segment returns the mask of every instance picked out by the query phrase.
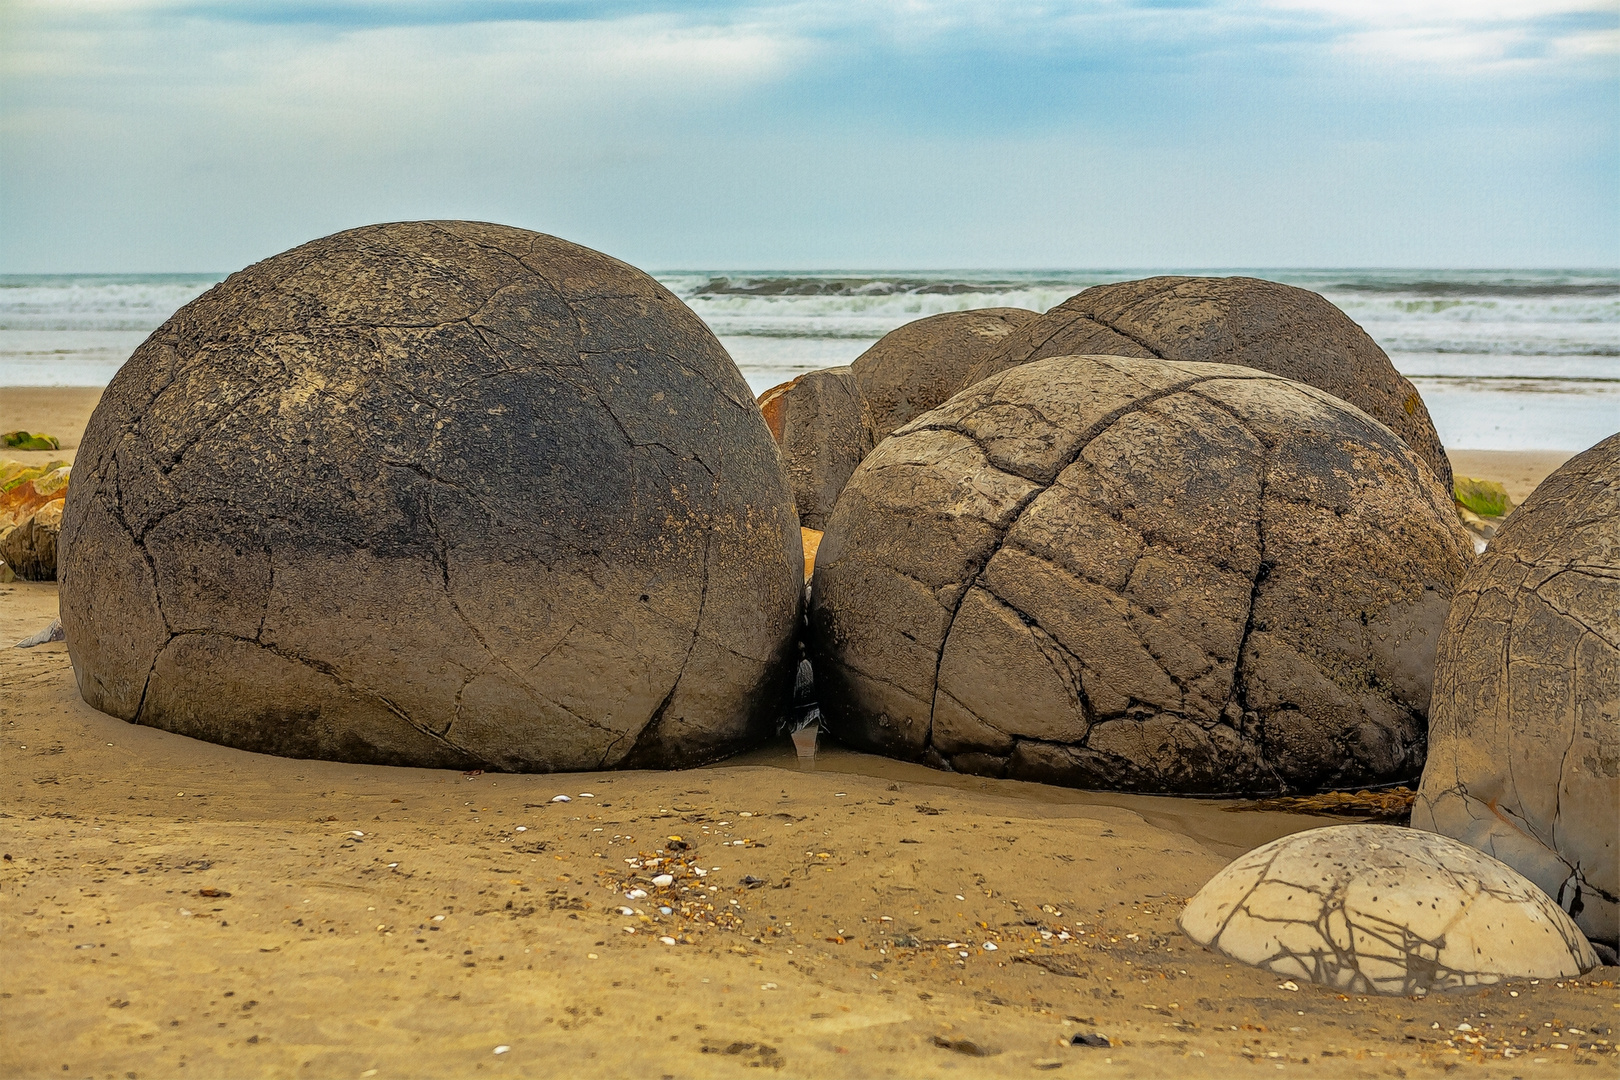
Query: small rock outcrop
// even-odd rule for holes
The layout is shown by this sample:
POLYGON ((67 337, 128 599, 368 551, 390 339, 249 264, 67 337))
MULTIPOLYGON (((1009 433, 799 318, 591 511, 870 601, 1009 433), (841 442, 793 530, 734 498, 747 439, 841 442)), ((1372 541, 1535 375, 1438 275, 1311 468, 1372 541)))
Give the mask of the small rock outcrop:
POLYGON ((1343 825, 1295 833, 1258 848, 1232 862, 1192 897, 1179 922, 1190 938, 1238 961, 1347 992, 1409 995, 1494 984, 1505 980, 1578 976, 1596 966, 1599 959, 1574 923, 1542 891, 1510 867, 1447 837, 1391 825, 1343 825))
POLYGON ((1429 729, 1430 751, 1412 818, 1412 825, 1457 838, 1511 865, 1552 896, 1594 940, 1614 944, 1620 937, 1620 868, 1617 863, 1620 811, 1620 434, 1569 460, 1539 485, 1502 525, 1458 589, 1439 646, 1429 729))
POLYGON ((862 405, 851 369, 847 366, 812 371, 763 392, 757 402, 778 447, 802 527, 822 530, 845 483, 872 446, 867 434, 862 405))
POLYGON ((1005 343, 1011 333, 1039 316, 1031 310, 1015 308, 988 308, 943 313, 912 321, 888 333, 858 357, 850 366, 864 408, 868 439, 874 447, 901 425, 938 406, 961 389, 969 371, 1005 343))
POLYGON ((1046 357, 1088 353, 1243 365, 1312 385, 1353 404, 1390 428, 1427 462, 1446 490, 1451 488, 1451 467, 1422 400, 1412 384, 1397 372, 1379 345, 1336 306, 1314 292, 1260 279, 1164 276, 1088 288, 1011 335, 1003 346, 970 372, 962 387, 1009 367, 1046 357))
POLYGON ((1270 792, 1414 780, 1422 765, 1434 647, 1455 587, 1471 555, 1449 497, 1423 461, 1385 427, 1320 390, 1249 368, 1090 355, 1050 359, 1010 368, 915 419, 879 446, 853 475, 821 540, 811 596, 812 645, 821 700, 834 735, 856 746, 966 771, 1095 788, 1174 792, 1270 792))
POLYGON ((0 526, 0 561, 11 568, 16 575, 24 580, 41 581, 55 580, 57 573, 58 538, 62 521, 63 501, 56 500, 47 503, 14 527, 0 526))
POLYGON ((358 228, 309 243, 238 272, 176 313, 133 354, 102 396, 82 441, 61 529, 61 614, 80 691, 90 705, 120 718, 244 749, 290 756, 385 764, 536 771, 679 765, 713 759, 769 733, 794 674, 792 646, 802 590, 800 537, 778 455, 744 380, 711 332, 675 296, 641 271, 590 249, 526 230, 472 222, 410 222, 358 228))

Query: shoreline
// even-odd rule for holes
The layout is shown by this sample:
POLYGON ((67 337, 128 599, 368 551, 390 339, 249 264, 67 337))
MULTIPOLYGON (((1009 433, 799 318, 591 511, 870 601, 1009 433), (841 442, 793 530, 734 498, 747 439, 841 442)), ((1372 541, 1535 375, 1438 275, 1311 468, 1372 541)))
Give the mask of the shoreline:
MULTIPOLYGON (((63 440, 61 451, 28 451, 0 450, 0 456, 35 464, 57 459, 73 460, 81 434, 105 387, 0 386, 0 432, 25 428, 54 435, 63 440)), ((1552 449, 1447 449, 1456 473, 1502 482, 1515 503, 1521 502, 1541 479, 1580 451, 1552 449)))

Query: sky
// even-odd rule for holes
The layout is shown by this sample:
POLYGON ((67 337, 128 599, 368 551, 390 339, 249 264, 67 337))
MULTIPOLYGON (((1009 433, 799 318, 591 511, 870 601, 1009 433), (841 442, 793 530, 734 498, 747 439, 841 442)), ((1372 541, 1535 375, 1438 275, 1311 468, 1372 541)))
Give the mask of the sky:
POLYGON ((1620 0, 898 0, 664 3, 647 0, 363 0, 0 0, 0 273, 228 271, 329 232, 378 221, 465 217, 533 228, 597 248, 650 270, 1238 267, 1620 267, 1620 0))

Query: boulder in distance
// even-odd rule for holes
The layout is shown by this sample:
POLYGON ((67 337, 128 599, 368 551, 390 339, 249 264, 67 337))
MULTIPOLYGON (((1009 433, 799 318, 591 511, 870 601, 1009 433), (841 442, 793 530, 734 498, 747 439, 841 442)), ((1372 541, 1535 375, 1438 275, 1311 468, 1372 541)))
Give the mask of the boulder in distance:
POLYGON ((861 401, 851 369, 847 366, 812 371, 763 392, 757 401, 778 446, 802 527, 821 531, 850 475, 871 449, 861 401))
POLYGON ((960 390, 969 371, 1003 344, 1015 330, 1038 317, 1036 312, 1019 308, 986 308, 942 313, 909 322, 885 335, 850 365, 865 412, 868 439, 873 446, 916 416, 936 407, 960 390))
POLYGON ((1316 387, 1353 404, 1393 430, 1426 461, 1447 491, 1451 488, 1451 467, 1422 399, 1410 382, 1397 372, 1380 346, 1343 312, 1316 292, 1255 278, 1162 276, 1088 288, 1024 326, 968 374, 963 387, 1008 367, 1046 357, 1090 353, 1242 365, 1266 371, 1316 387))

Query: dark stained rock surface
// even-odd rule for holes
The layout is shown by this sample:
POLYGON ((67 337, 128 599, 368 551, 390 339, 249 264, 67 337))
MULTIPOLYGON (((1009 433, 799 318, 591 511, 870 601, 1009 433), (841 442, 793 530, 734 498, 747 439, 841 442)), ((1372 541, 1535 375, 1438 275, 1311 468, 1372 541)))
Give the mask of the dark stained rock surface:
POLYGON ((1386 428, 1323 391, 1248 368, 1107 357, 1069 357, 1023 364, 977 384, 895 432, 854 473, 821 541, 811 594, 812 645, 823 707, 836 736, 859 747, 973 771, 1086 787, 1178 792, 1260 792, 1414 779, 1422 766, 1434 644, 1471 549, 1444 489, 1424 462, 1386 428))
POLYGON ((999 371, 1033 360, 1060 355, 1099 354, 1232 364, 1256 368, 1317 387, 1360 408, 1401 436, 1428 464, 1449 491, 1452 469, 1422 400, 1412 384, 1398 373, 1377 343, 1339 309, 1315 292, 1260 279, 1163 276, 1088 288, 1024 326, 968 374, 963 387, 999 371))
POLYGON ((802 527, 822 530, 847 479, 872 447, 865 425, 862 403, 849 366, 811 371, 791 381, 769 389, 759 396, 759 405, 773 436, 777 440, 802 527))
POLYGON ((1430 750, 1411 824, 1463 840, 1514 867, 1553 897, 1592 938, 1613 944, 1620 936, 1620 875, 1616 849, 1620 818, 1620 434, 1571 459, 1540 484, 1504 524, 1459 587, 1439 647, 1430 722, 1430 750))
POLYGON ((790 646, 802 589, 800 536, 778 457, 743 378, 704 324, 660 284, 631 266, 557 238, 485 223, 423 222, 364 227, 318 240, 240 271, 177 313, 138 349, 112 381, 89 423, 74 472, 62 529, 61 612, 81 693, 90 704, 117 717, 251 750, 349 761, 538 771, 687 763, 714 758, 767 731, 794 672, 790 646))
POLYGON ((982 360, 1005 343, 1011 332, 1038 317, 1035 312, 1017 308, 991 308, 942 313, 910 322, 886 334, 850 365, 864 407, 869 442, 874 445, 916 416, 937 407, 963 387, 964 378, 982 360))

